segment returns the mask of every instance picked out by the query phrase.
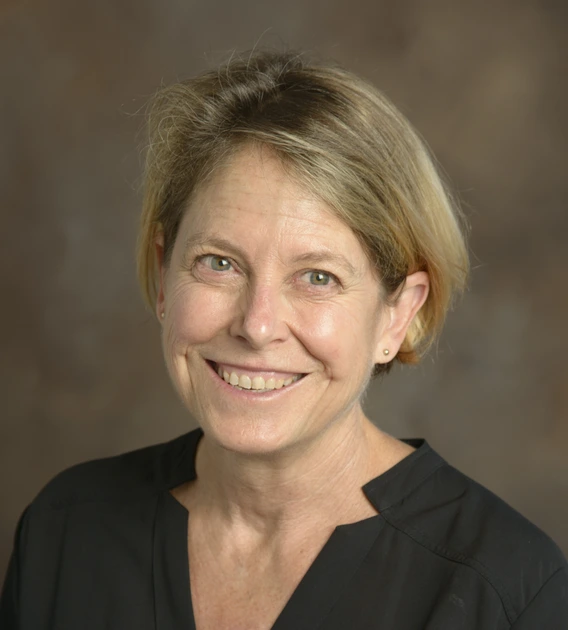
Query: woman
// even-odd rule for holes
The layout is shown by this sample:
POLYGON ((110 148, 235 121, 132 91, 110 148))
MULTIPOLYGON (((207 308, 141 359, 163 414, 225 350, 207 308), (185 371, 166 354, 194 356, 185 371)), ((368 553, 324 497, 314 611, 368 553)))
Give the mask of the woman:
POLYGON ((438 333, 453 294, 465 285, 468 260, 459 218, 421 141, 407 122, 378 92, 353 75, 335 67, 308 65, 300 56, 256 53, 242 61, 234 59, 218 70, 161 91, 151 111, 145 202, 139 252, 140 275, 146 298, 160 320, 166 365, 178 394, 201 428, 171 442, 105 460, 84 464, 62 473, 44 489, 22 516, 0 610, 0 627, 26 630, 111 628, 220 630, 227 629, 516 629, 568 627, 568 565, 553 541, 499 499, 448 465, 424 440, 398 440, 377 429, 364 415, 360 402, 372 375, 387 372, 393 361, 415 363, 438 333))

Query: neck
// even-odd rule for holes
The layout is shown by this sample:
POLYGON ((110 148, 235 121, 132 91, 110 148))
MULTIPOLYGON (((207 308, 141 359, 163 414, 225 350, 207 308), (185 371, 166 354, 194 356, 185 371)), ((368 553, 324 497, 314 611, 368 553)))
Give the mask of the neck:
POLYGON ((372 425, 359 406, 347 418, 333 426, 313 440, 270 456, 252 456, 227 450, 205 437, 200 441, 196 462, 198 482, 193 486, 190 502, 190 511, 203 510, 212 519, 235 531, 245 531, 261 540, 298 530, 298 524, 304 530, 311 526, 336 525, 340 522, 349 522, 349 514, 359 514, 366 509, 371 515, 374 511, 362 493, 361 486, 377 474, 377 456, 385 452, 385 471, 388 466, 387 437, 372 425))

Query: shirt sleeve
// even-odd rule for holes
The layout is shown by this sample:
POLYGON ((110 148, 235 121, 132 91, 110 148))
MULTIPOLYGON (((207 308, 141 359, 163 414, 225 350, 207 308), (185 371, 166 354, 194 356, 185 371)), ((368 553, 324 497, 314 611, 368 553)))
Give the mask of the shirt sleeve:
POLYGON ((568 569, 562 568, 551 576, 511 626, 511 630, 566 630, 568 626, 568 569))
POLYGON ((20 560, 19 561, 22 531, 27 510, 25 510, 20 519, 16 531, 14 548, 12 552, 0 598, 0 628, 3 630, 18 630, 19 626, 18 613, 20 560))

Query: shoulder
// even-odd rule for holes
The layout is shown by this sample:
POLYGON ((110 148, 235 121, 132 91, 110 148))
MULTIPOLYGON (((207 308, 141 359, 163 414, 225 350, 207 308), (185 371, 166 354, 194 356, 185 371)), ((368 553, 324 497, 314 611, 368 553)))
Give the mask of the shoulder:
POLYGON ((168 442, 150 446, 115 456, 81 463, 64 470, 51 480, 36 497, 30 507, 33 512, 49 509, 65 508, 88 502, 122 501, 125 497, 140 496, 158 491, 176 485, 177 479, 182 471, 187 472, 187 467, 180 464, 187 459, 193 464, 192 456, 201 432, 196 430, 168 442))
POLYGON ((515 618, 550 580, 568 580, 568 564, 560 549, 547 534, 491 491, 439 458, 440 462, 403 502, 389 510, 391 519, 419 544, 435 554, 452 562, 467 566, 493 587, 498 594, 510 618, 515 618))

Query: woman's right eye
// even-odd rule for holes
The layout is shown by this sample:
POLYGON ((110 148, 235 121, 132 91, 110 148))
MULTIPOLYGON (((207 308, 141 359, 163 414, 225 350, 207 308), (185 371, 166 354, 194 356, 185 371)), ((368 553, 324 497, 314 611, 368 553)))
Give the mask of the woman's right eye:
POLYGON ((201 257, 200 262, 210 269, 214 271, 221 272, 230 270, 232 266, 231 262, 226 258, 222 256, 216 255, 208 255, 201 257))

